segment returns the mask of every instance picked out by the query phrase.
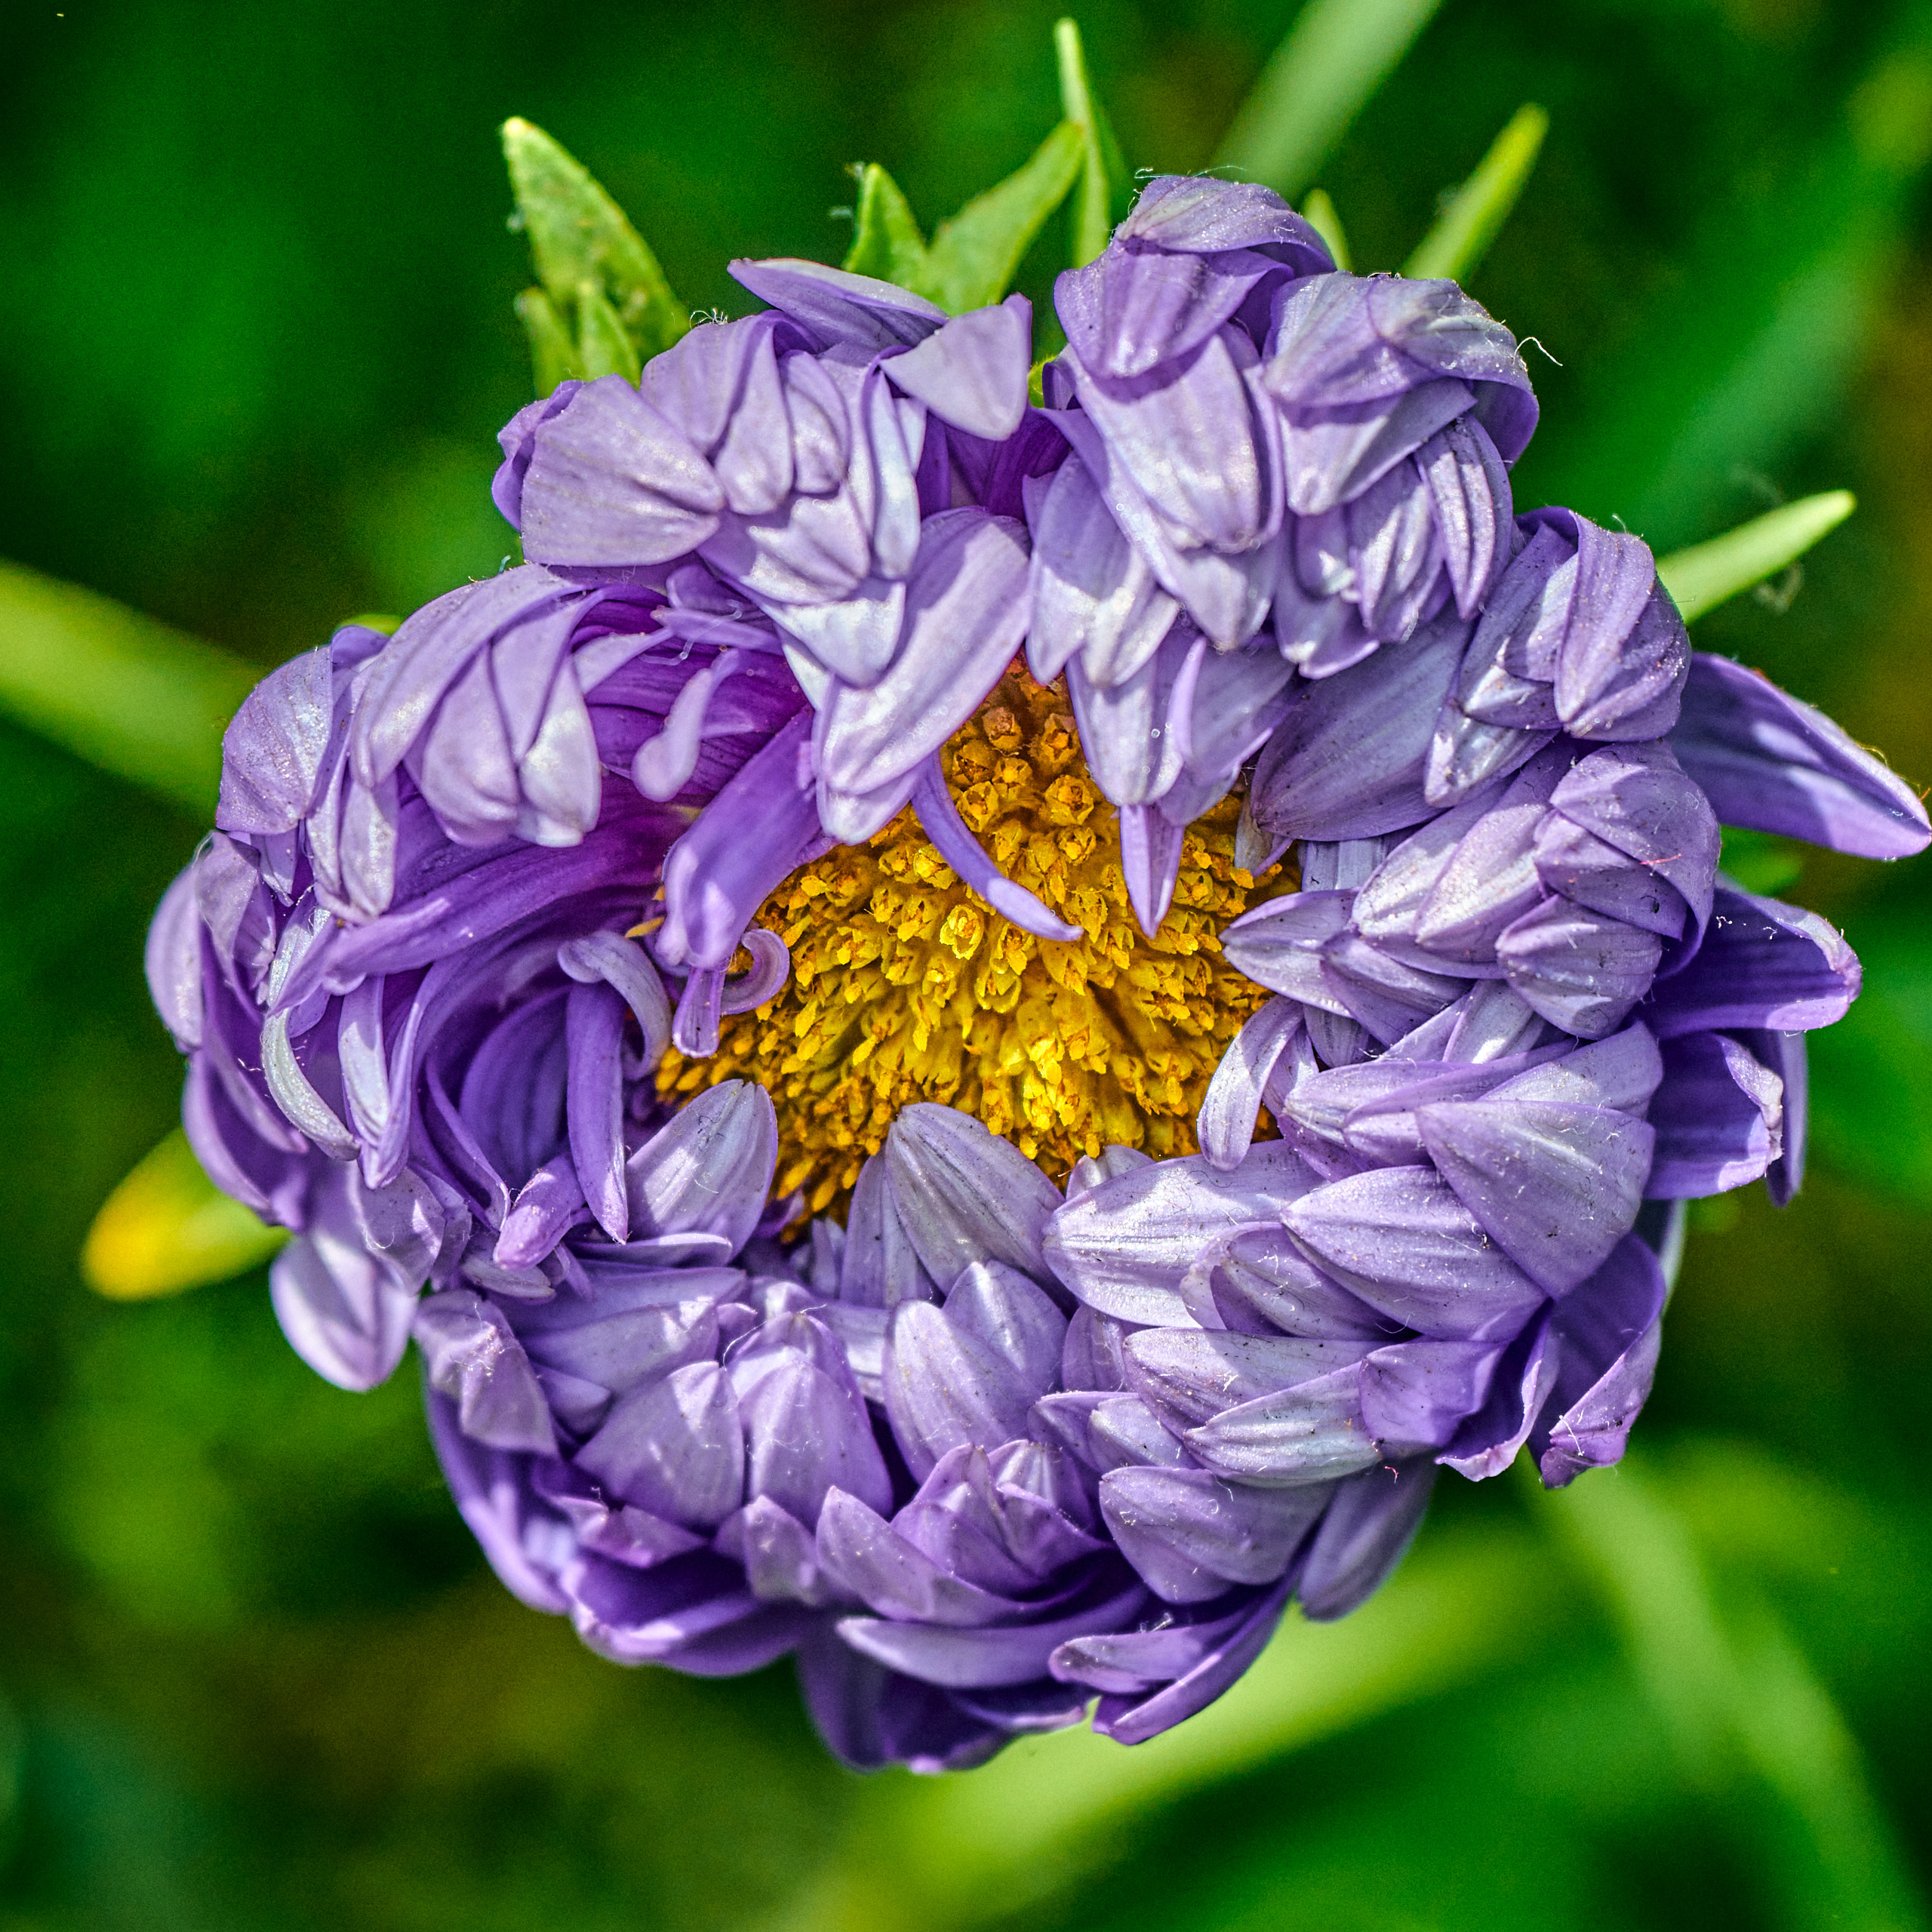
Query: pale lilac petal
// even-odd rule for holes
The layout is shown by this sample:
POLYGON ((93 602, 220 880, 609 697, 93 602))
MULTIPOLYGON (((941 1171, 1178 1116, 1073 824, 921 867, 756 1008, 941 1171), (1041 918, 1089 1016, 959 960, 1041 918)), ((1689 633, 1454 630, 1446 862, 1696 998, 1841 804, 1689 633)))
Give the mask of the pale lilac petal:
POLYGON ((566 1004, 566 1036, 569 1064, 566 1119, 571 1155, 586 1201, 598 1223, 614 1241, 624 1241, 630 1233, 624 1137, 623 1026, 627 1009, 620 996, 601 983, 571 987, 566 1004))
POLYGON ((1067 460, 1028 498, 1032 546, 1029 583, 1030 617, 1027 647, 1029 666, 1037 681, 1050 683, 1076 655, 1091 684, 1106 688, 1130 677, 1151 657, 1170 628, 1179 605, 1116 524, 1081 460, 1067 460))
POLYGON ((1497 955, 1510 984, 1538 1014, 1562 1029, 1584 1038, 1600 1038, 1618 1027, 1651 986, 1661 955, 1662 943, 1657 936, 1555 897, 1517 921, 1497 940, 1497 955))
POLYGON ((1041 1244, 1048 1218, 1061 1204, 1061 1195, 1044 1175, 1009 1142, 995 1136, 973 1117, 950 1107, 921 1102, 902 1109, 888 1132, 884 1154, 894 1201, 921 1263, 935 1281, 949 1282, 974 1261, 997 1260, 1037 1280, 1051 1279, 1041 1244))
POLYGON ((1001 303, 952 318, 912 349, 881 366, 894 386, 923 403, 946 422, 977 436, 998 441, 1017 431, 1027 407, 1027 377, 1031 359, 1032 312, 1027 298, 1015 294, 1001 303))
POLYGON ((1304 1193, 1315 1181, 1312 1171, 1283 1142, 1258 1143, 1238 1168, 1223 1174, 1198 1157, 1158 1162, 1120 1174, 1068 1203, 1053 1215, 1046 1233, 1045 1252, 1056 1275, 1089 1307, 1128 1321, 1199 1326, 1183 1287, 1191 1275, 1201 1281, 1235 1238, 1249 1229, 1276 1226, 1285 1204, 1304 1193))
POLYGON ((331 653, 326 647, 299 656, 271 672, 245 699, 224 733, 220 795, 214 823, 230 832, 276 833, 290 832, 300 824, 319 795, 332 734, 334 713, 331 653))
POLYGON ((672 1120, 629 1158, 626 1171, 632 1227, 641 1237, 694 1231, 721 1235, 735 1251, 749 1238, 762 1214, 774 1171, 777 1149, 775 1114, 764 1090, 748 1082, 733 1080, 714 1087, 687 1101, 672 1120))
POLYGON ((1238 1168, 1251 1148, 1263 1096, 1275 1064, 1303 1022, 1299 1003, 1280 997, 1270 1000, 1245 1023, 1217 1064, 1196 1118, 1196 1134, 1203 1158, 1224 1173, 1238 1168))
POLYGON ((584 385, 558 412, 539 425, 521 495, 521 535, 525 555, 535 562, 571 566, 634 566, 666 561, 694 549, 713 533, 725 500, 712 468, 681 431, 651 408, 623 377, 611 374, 584 385))
POLYGON ((728 270, 740 285, 812 333, 822 344, 845 343, 864 349, 882 349, 917 344, 937 331, 947 321, 944 311, 920 296, 885 282, 803 259, 776 258, 761 260, 734 260, 728 270))
POLYGON ((1011 521, 964 509, 928 519, 909 585, 903 642, 891 669, 869 690, 838 685, 820 716, 814 746, 826 827, 851 842, 869 836, 886 821, 848 826, 841 817, 841 805, 903 780, 945 741, 982 700, 1018 650, 1027 623, 1024 532, 1011 521))
POLYGON ((1561 1297, 1592 1273, 1634 1223, 1657 1138, 1650 1124, 1615 1109, 1493 1097, 1490 1100, 1432 1104, 1417 1109, 1416 1119, 1423 1144, 1438 1169, 1502 1249, 1549 1293, 1561 1297))
POLYGON ((1035 895, 1002 875, 966 826, 941 773, 936 755, 924 764, 910 799, 921 827, 943 860, 966 885, 998 912, 1024 930, 1044 939, 1070 943, 1084 938, 1083 930, 1057 917, 1035 895))
POLYGON ((1417 825, 1432 814, 1423 793, 1423 766, 1446 688, 1461 654, 1464 629, 1454 620, 1437 620, 1401 645, 1387 645, 1346 675, 1308 685, 1291 706, 1287 718, 1262 752, 1252 787, 1252 816, 1264 832, 1324 840, 1361 838, 1417 825))
MULTIPOLYGON (((1286 1581, 1262 1596, 1244 1614, 1225 1626, 1226 1632, 1205 1655, 1163 1688, 1130 1702, 1118 1695, 1103 1697, 1094 1715, 1093 1729, 1126 1746, 1145 1742, 1204 1709, 1237 1682, 1264 1649, 1278 1624, 1287 1601, 1288 1587, 1286 1581)), ((1076 1647, 1070 1645, 1055 1654, 1056 1660, 1076 1647)))
POLYGON ((498 1449, 552 1455, 557 1450, 549 1407, 526 1355, 500 1309, 471 1291, 459 1289, 432 1294, 417 1304, 412 1325, 430 1386, 457 1404, 460 1428, 470 1439, 498 1449))
POLYGON ((1309 1258, 1371 1305, 1425 1334, 1451 1339, 1475 1339, 1512 1332, 1543 1297, 1541 1288, 1509 1259, 1432 1167, 1380 1168, 1328 1183, 1284 1207, 1281 1218, 1309 1258))
POLYGON ((1620 1460, 1629 1432, 1649 1394, 1658 1354, 1666 1284, 1657 1259, 1640 1238, 1628 1236, 1592 1281, 1564 1301, 1552 1320, 1560 1349, 1561 1369, 1549 1406, 1561 1412, 1531 1438, 1546 1486, 1561 1487, 1588 1468, 1606 1466, 1620 1460))

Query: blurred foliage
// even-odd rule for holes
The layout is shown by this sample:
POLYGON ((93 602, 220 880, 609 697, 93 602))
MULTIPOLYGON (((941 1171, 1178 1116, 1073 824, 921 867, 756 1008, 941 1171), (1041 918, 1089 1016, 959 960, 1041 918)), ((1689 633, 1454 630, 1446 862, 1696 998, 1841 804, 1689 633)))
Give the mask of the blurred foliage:
POLYGON ((189 22, 156 0, 107 0, 85 12, 20 14, 0 80, 0 210, 18 263, 0 346, 6 548, 0 641, 17 695, 0 729, 0 1074, 14 1241, 0 1318, 0 1932, 541 1927, 1432 1928, 1917 1926, 1932 1827, 1920 1765, 1932 1710, 1932 1500, 1915 1458, 1878 1451, 1921 1407, 1932 1332, 1932 924, 1918 863, 1887 869, 1733 837, 1727 865, 1839 921, 1866 961, 1868 992, 1814 1051, 1814 1172, 1782 1214, 1754 1192, 1698 1211, 1655 1394, 1629 1468, 1549 1499, 1507 1482, 1444 1487, 1414 1555, 1387 1592, 1338 1626, 1292 1625, 1236 1692, 1180 1732, 1131 1752, 1081 1733, 1035 1741, 953 1780, 851 1777, 812 1739, 784 1669, 721 1684, 608 1666, 494 1583, 441 1489, 408 1375, 365 1398, 321 1385, 281 1343, 257 1272, 192 1297, 116 1308, 82 1291, 75 1263, 93 1211, 171 1124, 180 1068, 140 983, 147 915, 203 829, 220 718, 246 674, 318 641, 348 611, 407 609, 514 551, 487 497, 497 429, 531 392, 515 302, 530 272, 493 131, 525 115, 577 155, 656 251, 539 261, 561 354, 644 352, 657 288, 741 313, 732 255, 844 257, 857 238, 920 239, 909 210, 957 208, 1020 168, 1059 119, 1078 131, 1072 210, 1026 249, 1018 284, 1044 312, 1054 271, 1091 243, 1110 122, 1129 168, 1201 168, 1258 76, 1264 85, 1229 147, 1345 224, 1358 269, 1406 261, 1432 229, 1487 241, 1472 286, 1535 349, 1544 427, 1516 474, 1521 504, 1564 500, 1675 552, 1787 502, 1848 486, 1860 512, 1805 559, 1698 620, 1698 642, 1759 666, 1919 778, 1932 777, 1932 692, 1919 669, 1932 604, 1932 14, 1810 0, 1317 0, 1300 22, 1260 0, 1105 0, 1081 13, 1086 63, 1054 60, 1054 8, 1021 0, 749 0, 739 8, 213 0, 189 22), (165 626, 218 646, 116 719, 88 663, 140 664, 165 626), (116 779, 159 742, 178 749, 168 805, 116 779), (1526 134, 1486 165, 1486 145, 1527 99, 1550 117, 1533 176, 1526 134), (99 658, 50 657, 42 617, 55 595, 99 658), (1521 190, 1499 232, 1485 195, 1521 190))

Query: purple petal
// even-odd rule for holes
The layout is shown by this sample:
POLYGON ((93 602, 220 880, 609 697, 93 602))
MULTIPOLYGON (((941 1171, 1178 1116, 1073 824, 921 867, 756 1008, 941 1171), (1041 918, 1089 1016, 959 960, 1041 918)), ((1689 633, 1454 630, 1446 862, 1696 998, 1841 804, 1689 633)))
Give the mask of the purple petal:
POLYGON ((1599 1038, 1617 1028, 1649 989, 1661 955, 1662 943, 1657 935, 1555 897, 1516 921, 1498 940, 1496 952, 1509 983, 1534 1011, 1566 1031, 1585 1038, 1599 1038))
POLYGON ((1264 1586, 1281 1580, 1327 1499, 1327 1491, 1316 1486, 1259 1490, 1229 1482, 1207 1471, 1140 1466, 1115 1469, 1103 1477, 1100 1487, 1102 1512, 1122 1552, 1157 1595, 1174 1604, 1207 1601, 1223 1592, 1232 1583, 1264 1586))
POLYGON ((1297 696, 1286 721, 1263 750, 1251 795, 1253 817, 1264 832, 1326 840, 1360 838, 1402 829, 1432 816, 1423 793, 1423 764, 1448 682, 1461 654, 1464 629, 1452 620, 1437 620, 1402 645, 1388 645, 1346 675, 1310 685, 1297 696))
POLYGON ((245 699, 223 735, 222 773, 215 823, 230 832, 275 833, 291 831, 302 822, 319 793, 334 719, 331 654, 325 647, 303 654, 271 672, 245 699))
POLYGON ((1301 1008, 1296 1001, 1278 997, 1269 1001, 1245 1023, 1219 1062, 1197 1115, 1196 1130, 1203 1158, 1224 1173, 1238 1168, 1251 1146, 1263 1097, 1276 1063, 1302 1023, 1301 1008))
POLYGON ((292 1347, 318 1374, 340 1388, 358 1392, 378 1386, 395 1371, 406 1348, 421 1281, 399 1279, 395 1271, 367 1250, 338 1192, 311 1220, 306 1232, 277 1254, 269 1269, 271 1298, 275 1315, 292 1347))
POLYGON ((854 808, 848 804, 904 778, 945 741, 980 703, 1017 651, 1025 632, 1026 554, 1021 527, 974 509, 945 512, 926 523, 909 586, 903 643, 890 670, 868 690, 837 685, 820 716, 814 741, 823 817, 828 829, 852 842, 869 836, 886 821, 848 826, 841 814, 854 808))
POLYGON ((888 1132, 884 1152, 893 1199, 920 1262, 935 1281, 949 1282, 974 1261, 998 1261, 1036 1279, 1051 1279, 1041 1244, 1048 1218, 1062 1204, 1059 1192, 1035 1166, 1011 1144, 962 1112, 932 1103, 918 1103, 902 1109, 888 1132))
POLYGON ((1115 522, 1084 463, 1076 458, 1065 463, 1028 498, 1032 549, 1029 572, 1029 663, 1036 681, 1049 683, 1077 655, 1090 681, 1104 688, 1130 677, 1152 654, 1169 629, 1178 605, 1115 522))
POLYGON ((1509 556, 1512 505, 1507 474, 1494 443, 1480 423, 1467 417, 1448 426, 1418 451, 1417 460, 1435 500, 1435 521, 1460 615, 1466 619, 1476 615, 1489 591, 1495 572, 1509 556))
POLYGON ((1720 1033, 1698 1032, 1669 1040, 1663 1048, 1664 1077, 1651 1107, 1651 1120, 1657 1136, 1657 1157, 1644 1192, 1651 1199, 1697 1198, 1728 1191, 1763 1176, 1783 1152, 1783 1082, 1779 1074, 1759 1062, 1746 1044, 1720 1033))
POLYGON ((1297 1589, 1305 1617, 1313 1621, 1331 1621, 1356 1608, 1381 1586, 1401 1559, 1420 1526, 1433 1487, 1435 1470, 1426 1462, 1366 1470, 1340 1485, 1310 1547, 1297 1589))
POLYGON ((1666 1288, 1657 1258, 1635 1235, 1626 1238, 1597 1276, 1561 1303, 1552 1321, 1560 1349, 1561 1369, 1549 1405, 1561 1412, 1531 1439, 1546 1487, 1562 1487, 1586 1469, 1611 1465, 1621 1460, 1629 1432, 1647 1396, 1656 1366, 1666 1288))
POLYGON ((762 1216, 775 1168, 778 1139, 772 1103, 762 1088, 741 1080, 716 1085, 686 1102, 672 1120, 629 1158, 626 1174, 632 1226, 641 1237, 699 1231, 722 1235, 734 1253, 749 1238, 762 1216))
POLYGON ((469 1438, 496 1448, 553 1456, 556 1445, 548 1408, 529 1361, 501 1311, 472 1292, 458 1289, 428 1296, 417 1307, 413 1326, 430 1386, 457 1404, 461 1429, 469 1438))
POLYGON ((1023 929, 1041 938, 1069 943, 1084 938, 1083 929, 1057 918, 1036 896, 1002 874, 965 826, 942 774, 937 754, 924 765, 910 800, 921 827, 944 861, 968 887, 995 911, 1023 929))
POLYGON ((1055 1384, 1065 1343, 1069 1321, 1046 1292, 1025 1276, 997 1263, 978 1263, 964 1270, 948 1292, 943 1306, 948 1321, 990 1349, 1016 1371, 1023 1383, 1035 1395, 1048 1392, 1055 1384))
POLYGON ((1425 1334, 1459 1340, 1512 1333, 1543 1296, 1541 1289, 1503 1253, 1479 1221, 1432 1167, 1401 1167, 1376 1170, 1331 1183, 1284 1208, 1281 1218, 1297 1242, 1315 1263, 1372 1306, 1425 1334))
POLYGON ((562 1614, 570 1608, 550 1561, 568 1525, 538 1505, 528 1483, 528 1458, 489 1448, 463 1434, 454 1404, 430 1391, 427 1400, 432 1441, 457 1507, 501 1582, 522 1602, 546 1614, 562 1614))
POLYGON ((1121 865, 1130 901, 1141 930, 1151 938, 1158 934, 1171 906, 1181 860, 1185 826, 1172 823, 1159 811, 1146 804, 1131 804, 1120 807, 1118 822, 1121 865))
POLYGON ((1262 1596, 1243 1614, 1232 1620, 1214 1647, 1165 1687, 1131 1702, 1117 1695, 1103 1697, 1093 1720, 1094 1730, 1127 1746, 1145 1742, 1201 1710, 1232 1687, 1264 1649, 1278 1624, 1287 1601, 1288 1586, 1286 1581, 1262 1596))
POLYGON ((687 1363, 623 1395, 575 1460, 579 1466, 624 1501, 669 1521, 698 1527, 713 1527, 738 1508, 744 1497, 746 1457, 738 1409, 725 1374, 712 1361, 687 1363))
POLYGON ((668 963, 721 971, 728 966, 755 913, 778 884, 821 847, 823 837, 810 777, 809 748, 814 714, 806 710, 785 725, 738 773, 667 854, 663 865, 666 918, 655 940, 658 956, 668 963))
POLYGON ((624 377, 612 375, 587 383, 537 429, 520 503, 525 552, 533 561, 576 566, 634 566, 665 561, 694 549, 713 532, 725 499, 712 469, 682 432, 648 405, 624 377))
POLYGON ((1840 934, 1816 914, 1727 888, 1716 891, 1711 925, 1699 952, 1687 967, 1662 983, 1647 1020, 1661 1039, 1714 1029, 1738 1027, 1803 1031, 1835 1023, 1846 1012, 1863 983, 1860 963, 1840 934))
POLYGON ((1128 1622, 1146 1604, 1145 1593, 1137 1586, 1054 1617, 1012 1626, 964 1629, 860 1617, 843 1618, 836 1627, 844 1641, 866 1656, 924 1682, 961 1688, 1025 1684, 1047 1675, 1048 1661, 1060 1644, 1091 1629, 1128 1622))
POLYGON ((1026 1433, 1027 1413, 1037 1392, 1008 1360, 929 1303, 908 1302, 894 1309, 888 1327, 882 1379, 885 1406, 901 1451, 915 1477, 924 1478, 948 1451, 963 1446, 995 1447, 1026 1433))
POLYGON ((1634 1223, 1650 1167, 1656 1136, 1648 1124, 1614 1109, 1491 1097, 1489 1100, 1426 1106, 1416 1110, 1417 1125, 1425 1147, 1441 1173, 1505 1253, 1551 1294, 1561 1296, 1592 1273, 1634 1223))
POLYGON ((888 1617, 958 1627, 990 1623, 1011 1608, 1004 1600, 952 1574, 911 1543, 875 1509, 835 1488, 827 1495, 817 1529, 820 1558, 831 1577, 867 1607, 888 1617))
POLYGON ((1057 413, 1054 420, 1096 482, 1114 520, 1149 564, 1155 576, 1219 649, 1234 649, 1254 636, 1265 618, 1279 566, 1275 546, 1264 543, 1233 557, 1205 548, 1185 548, 1097 425, 1078 409, 1057 413))
POLYGON ((893 385, 923 403, 947 423, 977 436, 998 441, 1014 434, 1027 408, 1027 379, 1031 357, 1032 313, 1026 297, 1014 294, 999 305, 974 310, 949 320, 918 346, 883 366, 893 385))
POLYGON ((1145 182, 1134 208, 1115 231, 1117 242, 1138 243, 1165 251, 1211 254, 1237 249, 1263 251, 1267 260, 1289 266, 1297 275, 1322 274, 1334 268, 1327 249, 1314 229, 1274 191, 1258 183, 1231 182, 1204 176, 1156 175, 1145 182))
POLYGON ((752 1494, 769 1497, 809 1528, 815 1526, 829 1492, 840 1490, 879 1509, 891 1506, 891 1484, 862 1402, 849 1385, 836 1380, 802 1355, 793 1355, 740 1397, 739 1407, 746 1438, 748 1487, 752 1494))
POLYGON ((569 1069, 567 1094, 567 1124, 572 1157, 587 1204, 613 1241, 625 1241, 630 1232, 625 1165, 623 1039, 626 1008, 616 992, 602 985, 572 986, 565 1007, 569 1069))
POLYGON ((1708 796, 1718 819, 1726 823, 1798 838, 1860 856, 1890 859, 1920 852, 1932 838, 1924 806, 1914 789, 1820 711, 1779 690, 1761 674, 1725 659, 1699 652, 1692 655, 1681 719, 1669 742, 1684 768, 1708 796))
POLYGON ((1223 1174, 1198 1157, 1158 1162, 1118 1176, 1058 1209, 1048 1225, 1044 1250, 1054 1272, 1084 1303, 1103 1313, 1134 1322, 1198 1326, 1183 1287, 1191 1275, 1201 1281, 1235 1238, 1248 1229, 1277 1226, 1282 1208, 1314 1184, 1314 1174, 1284 1143, 1258 1143, 1238 1168, 1223 1174))
POLYGON ((776 258, 761 260, 736 260, 728 264, 732 278, 816 336, 822 344, 845 343, 869 351, 917 344, 937 331, 947 321, 944 311, 921 297, 884 281, 801 259, 776 258))

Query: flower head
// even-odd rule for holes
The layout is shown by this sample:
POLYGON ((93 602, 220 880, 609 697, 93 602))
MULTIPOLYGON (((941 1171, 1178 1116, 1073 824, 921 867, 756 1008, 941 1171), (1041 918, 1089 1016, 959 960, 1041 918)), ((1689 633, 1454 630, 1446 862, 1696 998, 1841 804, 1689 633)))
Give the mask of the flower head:
POLYGON ((1131 1743, 1186 1718, 1239 1677, 1288 1606, 1337 1617, 1377 1588, 1416 1531, 1438 1467, 1483 1478, 1527 1448, 1552 1484, 1620 1457, 1658 1358, 1667 1203, 1761 1178, 1783 1200, 1802 1171, 1804 1032, 1841 1017, 1859 985, 1850 949, 1815 915, 1739 891, 1718 873, 1719 819, 1890 857, 1932 838, 1912 792, 1817 713, 1689 644, 1644 546, 1563 510, 1512 515, 1506 475, 1536 417, 1514 341, 1451 285, 1340 275, 1301 220, 1264 189, 1165 178, 1058 300, 1069 343, 1029 407, 1023 303, 948 317, 904 290, 804 262, 738 264, 764 312, 695 329, 642 374, 563 386, 508 426, 497 493, 531 561, 431 604, 388 639, 355 627, 265 681, 230 728, 217 829, 162 904, 149 946, 155 998, 189 1059, 188 1127, 216 1180, 296 1235, 272 1276, 283 1327, 320 1373, 365 1388, 419 1343, 438 1451, 463 1514, 508 1586, 612 1657, 718 1673, 794 1652, 816 1721, 851 1762, 947 1767, 1081 1716, 1131 1743))

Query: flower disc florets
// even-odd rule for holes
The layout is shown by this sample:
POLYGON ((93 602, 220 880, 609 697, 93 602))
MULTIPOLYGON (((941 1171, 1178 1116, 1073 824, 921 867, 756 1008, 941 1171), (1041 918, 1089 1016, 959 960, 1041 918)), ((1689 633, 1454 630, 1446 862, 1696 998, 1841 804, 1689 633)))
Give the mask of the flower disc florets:
POLYGON ((1120 1144, 1161 1157, 1194 1151, 1193 1123, 1214 1065, 1266 992, 1223 960, 1219 933, 1245 909, 1255 881, 1232 861, 1237 803, 1224 800, 1186 829, 1168 915, 1152 937, 1139 930, 1127 894, 1115 818, 1086 769, 1063 687, 1042 688, 1017 666, 942 752, 941 768, 959 816, 1001 870, 1080 934, 1069 941, 1044 937, 1001 916, 953 871, 909 810, 861 848, 838 847, 780 884, 757 915, 789 949, 792 975, 771 1002, 724 1025, 716 1055, 688 1063, 666 1059, 666 1088, 683 1093, 726 1078, 756 1077, 772 1092, 781 1128, 780 1194, 802 1190, 812 1213, 841 1202, 900 1111, 921 1099, 959 1107, 1060 1177, 1081 1158, 1120 1144))

